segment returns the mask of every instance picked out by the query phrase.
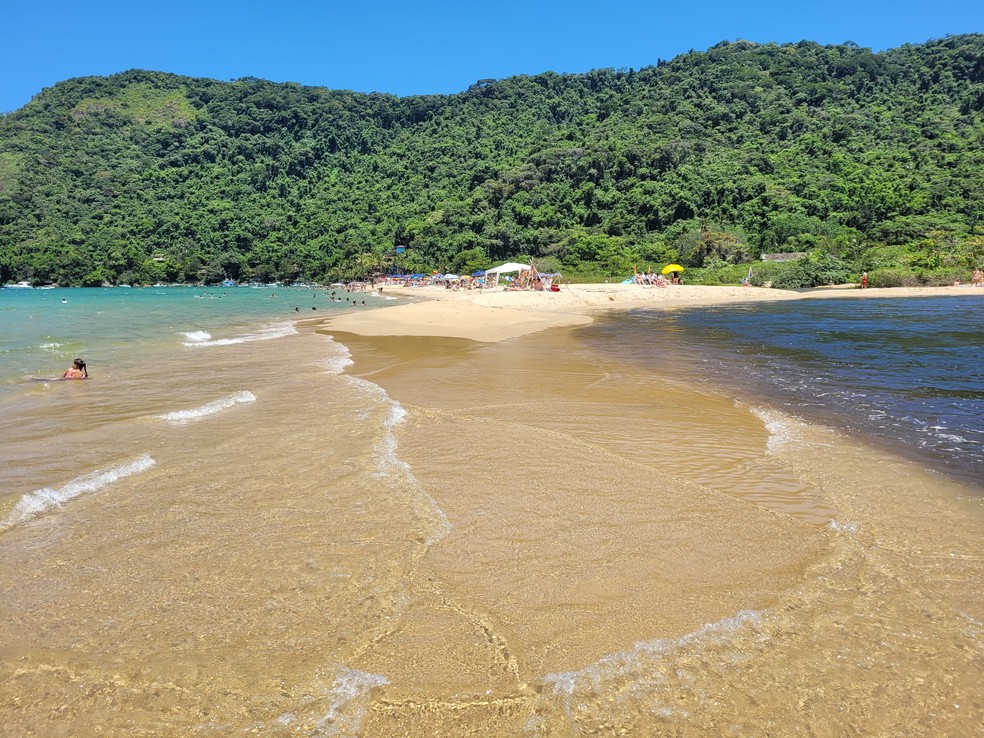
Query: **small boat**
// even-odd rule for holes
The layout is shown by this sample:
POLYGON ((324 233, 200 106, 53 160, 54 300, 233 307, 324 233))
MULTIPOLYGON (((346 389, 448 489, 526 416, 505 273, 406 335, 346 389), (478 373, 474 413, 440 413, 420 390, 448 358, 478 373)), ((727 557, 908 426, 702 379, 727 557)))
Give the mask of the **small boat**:
POLYGON ((7 289, 33 289, 33 286, 27 281, 20 281, 15 284, 7 285, 7 289))

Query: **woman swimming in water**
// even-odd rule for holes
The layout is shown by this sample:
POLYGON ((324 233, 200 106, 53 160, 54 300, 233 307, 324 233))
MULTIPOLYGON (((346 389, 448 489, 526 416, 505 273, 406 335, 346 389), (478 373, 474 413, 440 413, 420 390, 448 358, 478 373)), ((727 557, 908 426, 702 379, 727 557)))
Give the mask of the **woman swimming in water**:
POLYGON ((73 364, 63 375, 62 379, 87 379, 88 375, 85 361, 80 358, 76 358, 73 362, 73 364))

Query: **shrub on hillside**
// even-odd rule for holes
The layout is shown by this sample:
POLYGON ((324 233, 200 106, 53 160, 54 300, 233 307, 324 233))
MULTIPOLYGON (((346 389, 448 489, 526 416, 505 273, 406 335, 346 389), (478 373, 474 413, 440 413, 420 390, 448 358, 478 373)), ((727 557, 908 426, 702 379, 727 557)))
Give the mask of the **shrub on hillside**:
POLYGON ((869 272, 868 277, 868 283, 870 287, 876 288, 899 287, 909 287, 922 285, 922 283, 918 276, 913 272, 909 270, 900 268, 881 268, 869 272))
POLYGON ((775 276, 772 281, 772 287, 780 289, 793 289, 813 287, 830 284, 841 284, 851 281, 852 271, 845 263, 836 257, 821 251, 812 251, 805 257, 795 262, 791 266, 775 276))
POLYGON ((928 286, 950 286, 959 281, 963 284, 969 283, 971 278, 971 270, 953 269, 938 271, 928 271, 921 269, 914 270, 902 268, 881 268, 869 272, 869 287, 905 287, 928 286))

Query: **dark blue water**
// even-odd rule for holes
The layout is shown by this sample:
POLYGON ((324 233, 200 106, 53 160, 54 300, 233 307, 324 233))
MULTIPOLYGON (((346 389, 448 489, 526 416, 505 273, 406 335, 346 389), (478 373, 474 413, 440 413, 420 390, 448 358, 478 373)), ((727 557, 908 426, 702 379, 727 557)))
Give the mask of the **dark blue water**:
POLYGON ((586 338, 608 353, 664 369, 684 362, 696 368, 695 377, 723 387, 737 398, 767 404, 871 438, 937 470, 984 489, 984 294, 941 298, 845 299, 808 300, 674 311, 635 311, 585 329, 586 338))

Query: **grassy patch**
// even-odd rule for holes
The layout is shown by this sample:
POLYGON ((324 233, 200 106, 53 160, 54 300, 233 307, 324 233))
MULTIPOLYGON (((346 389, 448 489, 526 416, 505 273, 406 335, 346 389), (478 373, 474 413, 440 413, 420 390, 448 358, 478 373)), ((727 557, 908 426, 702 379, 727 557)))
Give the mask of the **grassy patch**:
POLYGON ((198 113, 181 90, 160 90, 146 83, 128 85, 115 98, 86 98, 73 108, 73 114, 79 117, 98 114, 109 111, 121 114, 139 123, 148 123, 163 126, 180 126, 197 117, 198 113))
POLYGON ((14 153, 8 152, 0 152, 0 197, 10 197, 17 189, 20 171, 20 157, 14 153))

